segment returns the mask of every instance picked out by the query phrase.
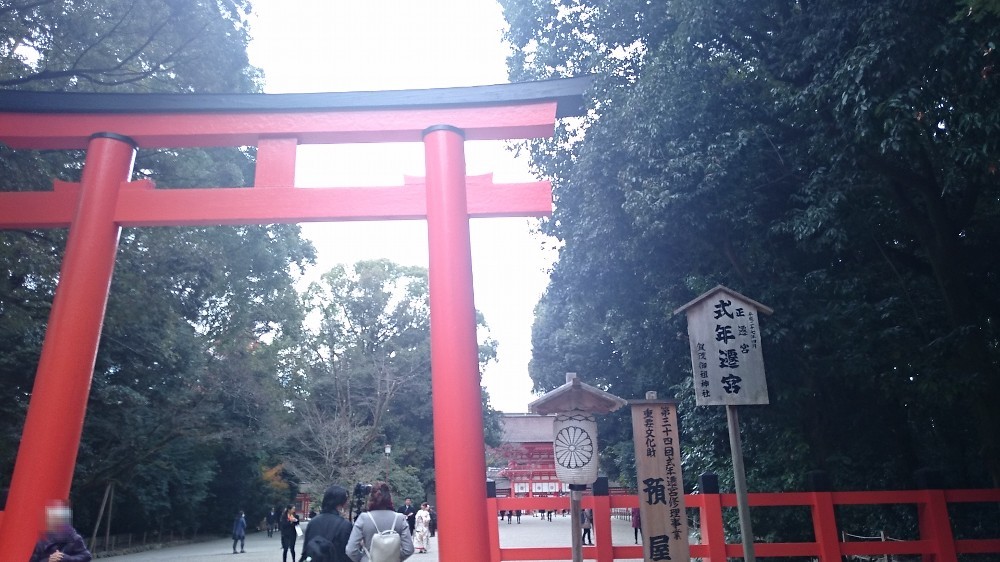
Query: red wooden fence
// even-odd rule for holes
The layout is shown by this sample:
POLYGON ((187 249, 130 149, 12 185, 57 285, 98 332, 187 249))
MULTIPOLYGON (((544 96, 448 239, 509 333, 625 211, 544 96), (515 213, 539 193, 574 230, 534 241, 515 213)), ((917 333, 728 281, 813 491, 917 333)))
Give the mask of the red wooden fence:
MULTIPOLYGON (((754 543, 755 555, 759 557, 813 557, 822 562, 840 562, 843 556, 918 555, 926 562, 957 562, 959 554, 1000 554, 1000 537, 985 539, 956 539, 949 515, 949 504, 978 503, 995 503, 1000 510, 1000 489, 972 490, 923 490, 901 491, 757 493, 748 494, 750 507, 785 507, 804 506, 810 508, 814 538, 812 542, 754 543), (842 542, 835 514, 835 506, 890 505, 915 505, 918 518, 919 539, 885 542, 842 542)), ((699 525, 691 528, 699 531, 702 543, 690 545, 691 557, 719 562, 744 556, 742 544, 727 544, 724 533, 722 509, 736 507, 736 494, 691 494, 686 496, 687 507, 699 509, 699 525)), ((583 547, 583 558, 605 562, 622 559, 643 559, 642 547, 633 545, 613 546, 610 525, 612 509, 638 507, 638 496, 585 496, 582 501, 584 509, 593 509, 595 522, 609 522, 595 525, 595 546, 583 547)), ((500 548, 497 517, 492 517, 490 528, 491 562, 526 560, 572 560, 570 547, 500 548)), ((545 498, 488 498, 488 512, 495 514, 502 510, 563 510, 569 508, 569 497, 545 498)))

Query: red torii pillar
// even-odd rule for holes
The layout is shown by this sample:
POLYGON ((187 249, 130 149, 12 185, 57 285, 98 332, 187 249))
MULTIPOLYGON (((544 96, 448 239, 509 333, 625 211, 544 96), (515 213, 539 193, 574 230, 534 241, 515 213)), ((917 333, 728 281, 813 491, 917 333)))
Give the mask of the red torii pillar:
POLYGON ((78 450, 120 231, 113 218, 118 189, 131 175, 135 149, 127 140, 103 134, 90 141, 81 186, 79 204, 70 228, 57 291, 53 301, 31 398, 0 532, 0 549, 9 554, 12 560, 27 560, 40 529, 44 527, 42 508, 49 501, 68 497, 78 450))
POLYGON ((449 443, 447 450, 435 451, 435 481, 444 485, 437 489, 438 514, 461 512, 469 507, 461 495, 482 499, 472 521, 481 520, 484 525, 462 525, 460 516, 452 519, 450 529, 441 526, 439 545, 442 560, 489 560, 489 534, 485 523, 492 514, 486 514, 485 455, 468 454, 483 447, 484 433, 482 423, 468 423, 472 419, 482 420, 482 401, 470 399, 480 394, 469 222, 466 209, 464 139, 461 131, 448 126, 436 126, 424 133, 427 186, 427 219, 429 247, 429 282, 431 309, 431 355, 435 445, 440 441, 449 443), (463 535, 461 542, 444 540, 448 533, 463 535), (467 558, 474 543, 477 558, 467 558), (477 479, 469 479, 474 470, 483 476, 477 479))
POLYGON ((586 78, 525 84, 401 92, 261 96, 119 95, 85 96, 21 92, 0 93, 0 140, 15 148, 88 149, 81 184, 57 183, 54 192, 0 192, 0 229, 70 227, 70 234, 5 511, 0 519, 0 550, 13 560, 26 560, 43 525, 42 508, 48 500, 68 498, 121 227, 427 218, 428 225, 435 461, 438 493, 441 560, 452 562, 490 560, 484 455, 469 454, 484 447, 468 218, 479 216, 539 216, 551 212, 548 184, 493 185, 490 177, 466 178, 464 140, 528 138, 551 135, 556 116, 577 114, 586 78), (300 143, 423 141, 426 155, 426 185, 383 188, 293 188, 295 148, 300 143), (136 147, 258 146, 255 188, 154 189, 151 182, 129 182, 136 147))

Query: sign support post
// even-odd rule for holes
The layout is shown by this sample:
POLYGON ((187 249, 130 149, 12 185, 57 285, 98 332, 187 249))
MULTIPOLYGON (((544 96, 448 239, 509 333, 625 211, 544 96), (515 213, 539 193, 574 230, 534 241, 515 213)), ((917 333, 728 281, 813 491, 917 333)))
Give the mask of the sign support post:
POLYGON ((744 552, 744 561, 749 562, 755 562, 754 542, 749 510, 748 495, 745 473, 738 415, 738 405, 726 405, 728 429, 734 469, 734 479, 741 535, 744 552))
POLYGON ((674 311, 686 313, 694 379, 696 404, 700 406, 713 405, 726 405, 728 431, 733 461, 734 477, 742 543, 745 562, 755 562, 754 544, 739 423, 738 410, 739 405, 765 405, 769 403, 764 368, 758 321, 760 313, 771 314, 774 310, 725 287, 719 285, 674 311))

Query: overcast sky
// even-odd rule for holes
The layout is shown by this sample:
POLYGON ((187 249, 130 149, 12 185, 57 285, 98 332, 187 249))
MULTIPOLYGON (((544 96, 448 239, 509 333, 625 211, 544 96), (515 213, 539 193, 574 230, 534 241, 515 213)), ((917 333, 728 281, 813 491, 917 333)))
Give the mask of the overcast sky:
MULTIPOLYGON (((494 0, 254 0, 255 16, 252 25, 251 62, 265 71, 266 93, 395 90, 507 83, 501 10, 494 0)), ((495 408, 508 412, 525 412, 532 398, 527 368, 531 353, 530 334, 534 307, 547 283, 553 252, 542 249, 552 243, 533 231, 537 221, 530 219, 474 219, 471 224, 476 307, 484 313, 493 337, 499 342, 498 362, 487 368, 483 378, 495 408)), ((423 145, 414 143, 384 145, 304 146, 299 148, 296 174, 298 186, 403 185, 403 175, 424 176, 423 145)), ((426 225, 424 221, 305 223, 302 230, 316 244, 321 272, 338 263, 350 264, 362 259, 388 258, 400 264, 427 266, 426 225)), ((466 149, 468 175, 492 173, 497 183, 533 180, 523 162, 518 161, 498 142, 467 142, 466 149)))

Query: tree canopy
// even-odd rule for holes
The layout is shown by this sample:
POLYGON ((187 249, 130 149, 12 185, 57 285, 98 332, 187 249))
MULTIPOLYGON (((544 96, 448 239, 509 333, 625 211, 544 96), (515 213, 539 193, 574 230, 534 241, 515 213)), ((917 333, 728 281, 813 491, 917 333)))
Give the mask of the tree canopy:
MULTIPOLYGON (((927 466, 945 470, 949 486, 986 486, 1000 483, 1000 411, 992 405, 1000 386, 1000 357, 997 352, 1000 125, 1000 91, 996 80, 998 15, 976 2, 975 18, 946 3, 890 2, 717 1, 621 2, 502 0, 514 52, 510 60, 512 80, 596 73, 587 117, 562 124, 554 140, 533 144, 534 167, 554 182, 555 213, 543 228, 564 243, 546 292, 536 311, 531 372, 537 391, 555 388, 570 370, 622 397, 641 397, 647 389, 680 398, 688 479, 705 470, 729 474, 724 418, 718 408, 695 408, 685 320, 671 311, 720 283, 776 309, 760 322, 771 405, 744 409, 744 441, 749 484, 760 491, 802 486, 807 470, 826 469, 837 485, 850 490, 912 486, 912 471, 927 466)), ((605 467, 625 482, 635 476, 627 423, 603 424, 605 467)))
MULTIPOLYGON (((370 482, 387 478, 403 496, 425 498, 434 488, 432 395, 431 388, 429 292, 426 268, 401 266, 386 260, 370 260, 331 269, 305 293, 310 328, 301 350, 302 395, 293 402, 292 427, 285 456, 290 470, 309 483, 314 492, 321 493, 327 482, 370 482), (384 444, 392 445, 391 454, 382 459, 384 444)), ((481 340, 480 361, 483 366, 495 357, 496 347, 480 314, 481 340)), ((486 407, 487 420, 492 420, 494 414, 486 407)))
MULTIPOLYGON (((282 410, 285 393, 277 377, 287 343, 301 328, 302 318, 294 285, 298 272, 313 260, 313 249, 294 226, 128 229, 122 233, 72 491, 77 524, 88 535, 102 508, 102 496, 115 483, 114 532, 150 530, 222 531, 237 509, 245 509, 251 520, 295 492, 275 474, 280 462, 265 438, 282 410)), ((13 1, 0 5, 0 88, 88 92, 257 92, 259 72, 247 63, 246 3, 226 2, 140 0, 109 2, 13 1)), ((0 471, 9 481, 65 243, 65 230, 0 232, 0 261, 5 275, 0 295, 0 374, 15 399, 0 406, 0 426, 7 438, 0 449, 0 471)), ((246 186, 253 179, 253 152, 236 149, 139 150, 134 176, 154 178, 162 189, 179 189, 195 186, 246 186)), ((53 179, 78 181, 84 157, 79 151, 13 151, 0 146, 0 189, 7 191, 45 190, 53 179)))

